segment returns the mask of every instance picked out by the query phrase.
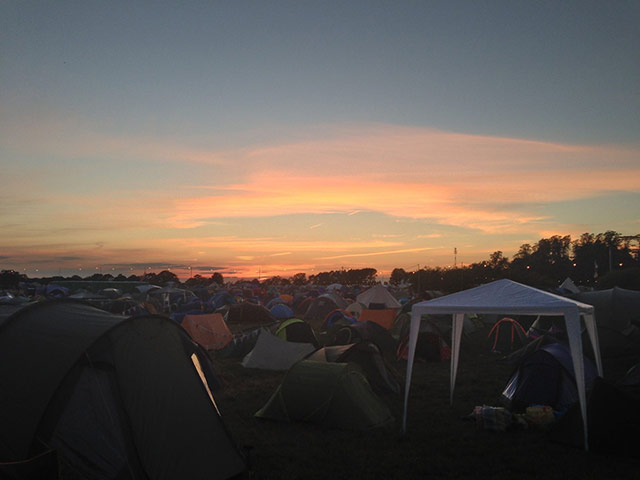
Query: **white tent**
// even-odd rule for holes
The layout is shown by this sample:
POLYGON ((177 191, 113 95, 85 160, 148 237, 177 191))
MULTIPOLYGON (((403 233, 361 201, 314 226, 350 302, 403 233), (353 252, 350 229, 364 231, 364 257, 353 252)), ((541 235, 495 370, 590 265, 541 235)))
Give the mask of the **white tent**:
POLYGON ((594 350, 598 374, 602 377, 602 366, 593 307, 573 300, 556 295, 506 279, 502 279, 477 287, 442 297, 418 303, 412 307, 404 407, 403 428, 406 432, 408 398, 413 364, 422 314, 452 314, 452 346, 450 390, 450 402, 452 403, 457 370, 461 337, 465 315, 472 314, 495 314, 564 316, 575 373, 584 428, 585 449, 588 448, 587 436, 586 401, 580 318, 582 316, 594 350))
POLYGON ((561 283, 560 288, 564 289, 574 294, 580 293, 580 290, 569 276, 561 283))
POLYGON ((288 370, 292 365, 301 360, 309 354, 316 350, 314 345, 307 343, 289 342, 274 335, 266 329, 262 328, 260 332, 255 347, 243 358, 242 365, 246 368, 253 368, 269 370, 288 370))
POLYGON ((356 301, 366 306, 366 308, 371 308, 369 304, 375 304, 384 305, 384 308, 389 309, 400 309, 401 305, 393 295, 381 284, 378 284, 361 293, 356 297, 356 301))

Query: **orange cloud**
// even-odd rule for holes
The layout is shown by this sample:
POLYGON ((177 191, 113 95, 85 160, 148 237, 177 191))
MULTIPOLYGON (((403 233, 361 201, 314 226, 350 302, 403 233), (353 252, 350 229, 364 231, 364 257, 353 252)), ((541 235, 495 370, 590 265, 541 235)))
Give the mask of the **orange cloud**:
MULTIPOLYGON (((273 216, 285 214, 347 212, 353 209, 378 211, 392 216, 431 219, 440 223, 494 231, 508 227, 517 228, 524 224, 545 219, 527 214, 513 208, 513 204, 556 202, 590 197, 602 190, 602 185, 622 191, 640 191, 640 169, 620 171, 599 170, 593 171, 561 172, 537 171, 510 173, 500 173, 484 178, 467 178, 446 184, 430 183, 427 177, 423 182, 401 182, 339 177, 296 177, 286 172, 263 173, 252 177, 247 183, 217 190, 216 195, 177 199, 169 224, 174 227, 205 224, 208 218, 273 216)), ((419 172, 414 177, 421 177, 419 172)))

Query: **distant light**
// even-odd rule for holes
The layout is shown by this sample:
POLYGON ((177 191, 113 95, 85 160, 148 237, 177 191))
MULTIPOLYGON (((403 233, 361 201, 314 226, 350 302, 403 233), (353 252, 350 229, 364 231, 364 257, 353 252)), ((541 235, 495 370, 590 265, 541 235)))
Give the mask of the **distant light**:
POLYGON ((527 264, 526 269, 530 269, 530 266, 528 265, 527 264))

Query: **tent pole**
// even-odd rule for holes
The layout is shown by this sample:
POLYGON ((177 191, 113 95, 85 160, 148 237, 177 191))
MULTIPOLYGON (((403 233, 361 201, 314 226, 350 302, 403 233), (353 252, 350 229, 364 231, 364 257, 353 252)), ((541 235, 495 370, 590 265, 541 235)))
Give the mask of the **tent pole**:
POLYGON ((450 374, 450 405, 453 405, 453 398, 457 373, 461 338, 464 322, 464 314, 453 314, 452 321, 452 350, 450 374))
POLYGON ((415 353, 419 331, 421 320, 421 315, 412 311, 409 341, 409 351, 407 363, 404 405, 402 428, 403 433, 406 433, 407 416, 408 406, 408 399, 410 388, 413 363, 414 363, 415 353))

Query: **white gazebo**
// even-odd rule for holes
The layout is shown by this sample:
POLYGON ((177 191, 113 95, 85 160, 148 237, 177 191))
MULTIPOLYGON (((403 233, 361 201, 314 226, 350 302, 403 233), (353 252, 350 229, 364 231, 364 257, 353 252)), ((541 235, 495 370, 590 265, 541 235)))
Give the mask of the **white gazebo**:
POLYGON ((506 279, 502 279, 464 291, 415 304, 412 308, 404 406, 403 431, 406 431, 408 401, 412 371, 421 318, 425 314, 452 314, 452 348, 450 382, 450 402, 452 403, 458 364, 461 337, 465 315, 472 314, 529 315, 564 316, 575 375, 584 428, 584 446, 588 449, 586 402, 581 326, 580 320, 582 316, 593 347, 598 374, 603 376, 599 345, 593 307, 589 305, 556 295, 506 279))

